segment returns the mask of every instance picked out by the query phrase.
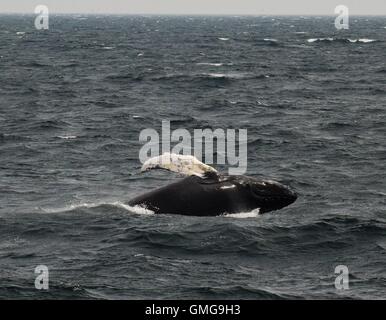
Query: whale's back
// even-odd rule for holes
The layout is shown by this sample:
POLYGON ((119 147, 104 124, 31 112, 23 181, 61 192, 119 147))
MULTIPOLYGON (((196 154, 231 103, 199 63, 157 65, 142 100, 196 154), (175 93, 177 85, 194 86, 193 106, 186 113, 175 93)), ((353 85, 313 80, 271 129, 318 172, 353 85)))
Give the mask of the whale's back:
POLYGON ((248 204, 247 199, 240 200, 240 192, 233 189, 235 186, 227 188, 227 181, 220 182, 216 179, 204 179, 194 176, 190 176, 183 179, 134 198, 128 204, 134 206, 139 205, 147 208, 157 213, 162 213, 179 214, 201 216, 210 216, 219 215, 223 213, 230 213, 243 209, 234 205, 238 203, 248 204))

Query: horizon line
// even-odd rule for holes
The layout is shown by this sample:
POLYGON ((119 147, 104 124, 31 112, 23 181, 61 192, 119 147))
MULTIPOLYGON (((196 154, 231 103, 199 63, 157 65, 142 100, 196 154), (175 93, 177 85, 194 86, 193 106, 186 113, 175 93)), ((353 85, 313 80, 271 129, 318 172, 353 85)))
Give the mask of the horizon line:
MULTIPOLYGON (((258 13, 254 14, 248 13, 237 14, 229 13, 131 13, 105 12, 101 13, 95 12, 61 12, 49 11, 49 14, 58 15, 91 15, 98 16, 96 15, 117 16, 213 16, 236 17, 252 17, 273 16, 280 17, 278 16, 301 17, 303 16, 308 17, 334 17, 337 15, 333 13, 328 14, 326 13, 321 14, 313 13, 258 13)), ((29 15, 36 16, 37 14, 33 12, 0 11, 0 15, 29 15)), ((376 14, 372 13, 358 14, 350 14, 350 17, 386 17, 386 13, 376 14)))

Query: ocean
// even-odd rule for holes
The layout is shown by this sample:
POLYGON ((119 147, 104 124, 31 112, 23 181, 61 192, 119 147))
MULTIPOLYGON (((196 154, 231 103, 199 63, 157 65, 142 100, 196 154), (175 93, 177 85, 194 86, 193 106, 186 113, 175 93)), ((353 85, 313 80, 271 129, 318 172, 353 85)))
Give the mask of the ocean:
MULTIPOLYGON (((386 292, 386 17, 351 17, 349 30, 337 30, 334 25, 335 17, 301 16, 297 17, 263 16, 164 16, 50 15, 50 30, 35 30, 33 15, 0 15, 0 298, 8 299, 385 299, 386 292), (172 129, 241 128, 248 130, 248 175, 276 180, 292 187, 300 195, 295 203, 281 210, 259 215, 196 217, 173 215, 155 215, 133 210, 126 202, 135 196, 180 178, 176 174, 160 171, 141 173, 139 133, 146 128, 161 129, 161 120, 170 120, 172 129), (49 271, 49 290, 35 289, 35 267, 45 265, 49 271), (349 288, 338 288, 336 267, 344 265, 348 269, 349 288)), ((213 165, 220 171, 226 171, 227 165, 213 165)))

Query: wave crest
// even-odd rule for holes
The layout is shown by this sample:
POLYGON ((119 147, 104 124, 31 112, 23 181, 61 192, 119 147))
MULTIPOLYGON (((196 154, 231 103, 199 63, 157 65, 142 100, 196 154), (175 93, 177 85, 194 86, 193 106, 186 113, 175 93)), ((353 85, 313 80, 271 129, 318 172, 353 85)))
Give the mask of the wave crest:
POLYGON ((376 42, 379 42, 379 40, 374 39, 362 38, 358 39, 342 38, 338 38, 328 37, 326 38, 311 38, 306 41, 309 43, 334 43, 332 42, 341 43, 360 43, 364 44, 376 42))

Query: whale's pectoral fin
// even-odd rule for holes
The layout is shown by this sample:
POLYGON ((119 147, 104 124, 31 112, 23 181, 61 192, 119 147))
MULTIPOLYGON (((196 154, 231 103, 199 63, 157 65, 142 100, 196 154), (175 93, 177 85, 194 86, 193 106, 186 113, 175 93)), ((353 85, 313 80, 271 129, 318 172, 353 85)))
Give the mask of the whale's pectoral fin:
POLYGON ((169 153, 164 153, 163 155, 151 158, 146 161, 141 168, 141 172, 148 171, 154 169, 164 169, 170 171, 176 172, 181 174, 190 176, 194 175, 203 178, 210 176, 217 175, 217 171, 214 168, 203 163, 193 156, 189 155, 184 155, 169 153))

